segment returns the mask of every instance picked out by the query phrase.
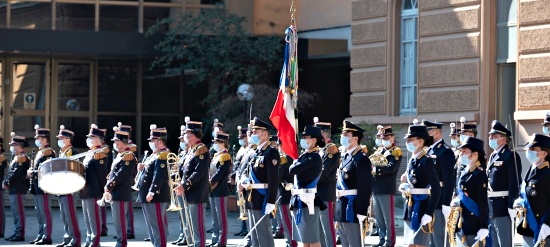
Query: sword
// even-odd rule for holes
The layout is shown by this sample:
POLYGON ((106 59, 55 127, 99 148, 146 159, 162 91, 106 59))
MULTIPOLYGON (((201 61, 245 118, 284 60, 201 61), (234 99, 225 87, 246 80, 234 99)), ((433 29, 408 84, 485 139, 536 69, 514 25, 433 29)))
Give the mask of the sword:
MULTIPOLYGON (((247 234, 241 241, 237 246, 238 247, 244 246, 243 245, 244 240, 246 240, 257 227, 265 217, 272 214, 264 214, 256 223, 249 231, 247 234)), ((273 204, 277 205, 277 204, 282 197, 283 196, 279 196, 275 203, 273 204)))
POLYGON ((539 247, 544 245, 540 245, 545 241, 545 238, 540 238, 534 245, 534 247, 539 247))
POLYGON ((413 241, 416 236, 417 234, 418 236, 418 233, 422 230, 422 226, 419 227, 419 228, 412 236, 407 242, 407 245, 410 245, 413 241))
POLYGON ((81 153, 68 157, 69 160, 74 160, 78 159, 82 157, 84 157, 89 154, 94 153, 103 152, 103 150, 102 148, 98 148, 93 150, 92 150, 82 153, 81 153))
POLYGON ((364 246, 365 233, 364 224, 364 220, 359 220, 360 229, 361 245, 359 246, 364 246))

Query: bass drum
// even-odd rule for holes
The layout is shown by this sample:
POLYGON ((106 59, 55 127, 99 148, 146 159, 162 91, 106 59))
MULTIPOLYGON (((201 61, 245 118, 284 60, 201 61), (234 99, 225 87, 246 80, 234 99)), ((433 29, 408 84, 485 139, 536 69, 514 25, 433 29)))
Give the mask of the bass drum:
POLYGON ((65 195, 74 193, 79 191, 85 186, 85 167, 79 160, 71 160, 64 158, 54 158, 42 163, 38 169, 38 186, 44 191, 50 194, 59 195, 65 195))

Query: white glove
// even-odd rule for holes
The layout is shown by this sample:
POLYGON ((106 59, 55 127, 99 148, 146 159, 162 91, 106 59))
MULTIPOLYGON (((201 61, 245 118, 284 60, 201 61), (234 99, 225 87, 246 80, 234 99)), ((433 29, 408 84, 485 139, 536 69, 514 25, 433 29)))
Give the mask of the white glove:
POLYGON ((403 193, 407 193, 408 189, 409 191, 410 185, 407 183, 401 183, 399 186, 399 192, 403 193))
POLYGON ((513 209, 509 208, 508 207, 508 212, 512 223, 513 223, 515 218, 517 214, 517 211, 513 209))
POLYGON ((274 210, 276 206, 275 204, 267 203, 265 207, 264 214, 269 214, 274 210))
POLYGON ((422 226, 426 225, 432 221, 432 216, 425 214, 424 214, 421 219, 421 224, 422 226))
POLYGON ((489 230, 487 229, 479 229, 475 238, 473 239, 478 240, 482 240, 486 238, 489 234, 489 230))
POLYGON ((442 205, 442 213, 444 216, 445 222, 447 222, 450 214, 451 212, 451 208, 450 206, 442 205))
POLYGON ((359 222, 364 222, 364 221, 367 217, 368 216, 357 214, 356 216, 359 222))
POLYGON ((550 234, 550 228, 547 224, 543 224, 541 227, 540 233, 539 233, 537 241, 541 239, 546 239, 550 234))

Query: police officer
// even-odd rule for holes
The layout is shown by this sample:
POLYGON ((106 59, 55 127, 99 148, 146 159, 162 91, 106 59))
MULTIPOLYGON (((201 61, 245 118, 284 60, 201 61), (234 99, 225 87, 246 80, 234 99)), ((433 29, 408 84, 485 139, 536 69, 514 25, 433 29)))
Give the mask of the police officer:
POLYGON ((5 240, 15 242, 25 241, 25 214, 23 201, 28 189, 29 182, 26 178, 27 172, 30 166, 30 159, 27 157, 23 148, 26 138, 22 136, 16 136, 13 131, 11 134, 10 150, 13 156, 8 173, 3 181, 2 186, 3 190, 8 190, 10 206, 14 224, 14 232, 10 237, 6 237, 5 240))
POLYGON ((106 183, 106 170, 108 169, 107 156, 110 152, 102 147, 103 140, 105 137, 106 129, 99 129, 96 124, 92 124, 88 135, 86 135, 86 144, 91 152, 84 157, 83 163, 85 167, 85 175, 86 182, 84 187, 79 194, 82 201, 82 207, 86 229, 86 247, 96 247, 100 245, 101 224, 100 215, 98 215, 100 208, 97 202, 103 195, 103 188, 106 183))
MULTIPOLYGON (((283 225, 282 218, 278 217, 277 215, 273 215, 273 217, 271 218, 273 238, 276 239, 280 239, 284 238, 284 229, 283 225)), ((281 154, 282 149, 279 148, 279 137, 276 135, 271 135, 269 139, 270 144, 279 151, 279 153, 281 162, 283 158, 281 154)), ((282 180, 280 184, 279 182, 279 194, 281 198, 277 204, 277 206, 281 205, 283 195, 281 193, 280 189, 282 185, 282 180)), ((279 170, 279 178, 282 179, 281 175, 281 165, 280 163, 279 170)), ((290 201, 290 196, 289 196, 287 205, 290 201)), ((289 216, 290 215, 290 211, 288 211, 289 216)), ((291 192, 289 191, 285 191, 289 193, 291 192)))
MULTIPOLYGON (((281 198, 278 203, 279 210, 277 212, 277 219, 280 223, 279 227, 276 232, 282 231, 286 239, 287 247, 297 247, 297 242, 293 238, 293 226, 290 213, 290 208, 291 190, 293 186, 294 181, 294 177, 289 171, 290 166, 293 162, 292 158, 284 153, 284 152, 281 148, 281 144, 279 138, 274 135, 270 137, 270 142, 274 143, 279 152, 280 156, 280 160, 279 177, 281 181, 279 185, 279 195, 281 198)), ((276 237, 274 234, 274 238, 276 237)))
POLYGON ((214 222, 213 226, 212 239, 210 246, 226 246, 227 242, 227 233, 228 229, 227 218, 227 198, 229 194, 228 180, 230 171, 232 165, 231 160, 231 156, 228 152, 229 140, 229 134, 221 132, 218 132, 214 138, 213 143, 214 141, 213 147, 216 152, 211 160, 210 167, 210 185, 211 189, 210 194, 210 204, 211 214, 214 222))
POLYGON ((342 133, 340 137, 340 143, 344 149, 342 153, 343 157, 337 172, 337 180, 335 220, 337 221, 339 235, 343 246, 363 246, 364 236, 364 232, 361 228, 365 226, 365 221, 367 217, 371 194, 372 194, 372 165, 365 152, 359 144, 363 138, 363 134, 365 130, 349 121, 344 121, 342 133))
POLYGON ((183 195, 185 203, 184 208, 186 208, 189 218, 187 220, 189 232, 186 236, 189 246, 197 247, 206 246, 205 228, 204 224, 205 218, 204 212, 205 206, 208 200, 209 186, 209 153, 207 147, 200 141, 203 136, 202 129, 202 122, 192 121, 187 121, 183 139, 187 144, 189 150, 185 159, 183 175, 181 182, 175 190, 178 195, 183 195))
POLYGON ((457 128, 456 124, 454 123, 450 123, 450 132, 449 136, 451 141, 450 145, 452 149, 455 154, 455 157, 459 157, 458 156, 459 149, 457 147, 461 145, 460 140, 460 128, 457 128))
POLYGON ((138 195, 142 204, 146 220, 152 234, 151 243, 156 247, 166 247, 168 232, 166 218, 166 210, 167 206, 170 201, 170 192, 168 170, 168 166, 167 162, 169 151, 166 147, 167 136, 167 132, 165 128, 158 128, 154 123, 150 127, 149 147, 153 151, 152 156, 146 164, 140 163, 137 168, 145 171, 139 182, 139 190, 138 195))
MULTIPOLYGON (((0 181, 4 181, 5 177, 8 170, 8 162, 6 158, 3 154, 5 150, 4 151, 3 144, 3 139, 4 138, 0 137, 0 181)), ((4 201, 4 195, 3 197, 4 189, 0 187, 0 238, 4 238, 5 226, 5 220, 4 201)))
POLYGON ((550 135, 550 112, 547 112, 543 122, 542 125, 543 125, 542 130, 545 135, 550 135))
POLYGON ((487 185, 488 180, 486 172, 481 164, 486 163, 483 141, 474 137, 467 137, 459 148, 461 149, 460 162, 466 168, 461 172, 457 187, 458 195, 452 202, 453 210, 456 210, 456 206, 462 207, 462 211, 452 213, 462 214, 455 219, 451 217, 449 220, 459 229, 456 233, 456 240, 459 246, 474 246, 474 242, 478 242, 480 246, 484 246, 484 240, 489 234, 488 225, 489 221, 488 214, 487 185))
POLYGON ((396 190, 396 185, 395 183, 398 171, 401 163, 402 153, 401 149, 395 144, 394 134, 391 126, 380 126, 377 136, 382 140, 382 146, 377 149, 376 154, 381 155, 386 159, 387 163, 377 166, 376 163, 371 161, 373 164, 372 172, 373 178, 373 195, 376 224, 379 229, 379 238, 380 240, 378 246, 394 246, 396 239, 394 213, 394 197, 396 190))
MULTIPOLYGON (((128 201, 122 201, 125 205, 125 211, 126 227, 127 231, 126 235, 127 239, 135 239, 134 221, 133 204, 132 200, 128 201)), ((135 158, 140 157, 137 149, 137 145, 133 143, 131 139, 132 133, 132 127, 129 125, 124 125, 120 122, 117 123, 119 124, 112 129, 116 132, 119 131, 128 133, 128 138, 127 145, 129 149, 134 155, 135 158)), ((137 167, 133 167, 134 174, 131 174, 131 177, 135 177, 137 174, 137 167)), ((137 163, 133 165, 137 166, 137 163)), ((130 196, 132 196, 131 193, 130 191, 130 196)), ((131 182, 134 183, 134 180, 131 182)))
MULTIPOLYGON (((64 228, 63 243, 56 245, 62 247, 67 245, 72 246, 80 246, 81 241, 81 237, 78 222, 78 218, 76 212, 76 207, 75 200, 73 194, 66 195, 59 195, 58 198, 60 210, 61 217, 64 228)), ((58 140, 57 143, 60 148, 59 154, 58 158, 68 158, 73 155, 78 154, 78 150, 74 147, 73 147, 71 142, 74 137, 74 132, 70 130, 66 129, 64 125, 61 125, 60 128, 59 133, 57 136, 58 140)))
MULTIPOLYGON (((241 169, 243 165, 243 159, 246 153, 250 150, 250 146, 248 142, 247 134, 248 128, 243 128, 240 126, 237 127, 238 132, 239 144, 240 147, 236 154, 234 159, 233 170, 230 176, 231 185, 235 186, 237 192, 237 175, 241 169)), ((247 220, 241 220, 241 228, 240 232, 234 234, 234 236, 244 236, 248 233, 247 220)), ((247 213, 245 212, 240 212, 241 216, 247 213)), ((241 210, 241 207, 238 208, 241 210)))
POLYGON ((117 247, 123 247, 127 246, 127 232, 126 225, 127 221, 126 212, 128 205, 132 200, 131 196, 132 177, 136 168, 137 160, 134 154, 128 144, 129 140, 129 132, 119 131, 114 132, 113 142, 113 149, 117 151, 117 155, 112 164, 107 182, 104 188, 104 192, 110 194, 111 198, 111 206, 112 214, 117 236, 117 247))
POLYGON ((513 202, 518 197, 521 172, 522 170, 521 161, 517 153, 510 148, 507 143, 511 137, 511 131, 495 119, 492 123, 492 128, 489 133, 489 146, 494 150, 490 156, 487 171, 489 184, 487 188, 488 192, 489 208, 489 216, 491 223, 491 234, 493 246, 511 246, 513 242, 511 229, 515 213, 513 209, 513 202))
POLYGON ((448 242, 448 239, 445 239, 445 219, 448 219, 450 212, 450 204, 456 184, 455 163, 455 158, 454 153, 448 145, 444 142, 443 138, 442 129, 443 123, 432 122, 423 119, 422 124, 426 126, 429 134, 435 142, 428 148, 427 154, 431 156, 435 156, 435 166, 441 187, 441 195, 434 214, 435 215, 434 230, 433 234, 430 237, 431 246, 438 247, 444 247, 444 242, 448 242))
POLYGON ((399 190, 406 195, 407 201, 404 218, 405 222, 404 236, 406 241, 405 245, 414 246, 427 246, 431 230, 430 224, 433 219, 433 214, 440 200, 441 190, 441 186, 436 172, 435 159, 428 156, 424 148, 433 145, 433 137, 428 134, 428 128, 424 125, 417 125, 417 119, 409 127, 408 132, 405 136, 407 150, 412 153, 412 157, 409 161, 406 172, 401 177, 401 184, 399 190))
MULTIPOLYGON (((179 143, 178 164, 178 169, 177 174, 175 173, 171 175, 172 181, 180 183, 183 176, 185 167, 184 166, 185 159, 189 150, 187 143, 184 141, 184 137, 186 126, 181 124, 180 130, 179 143)), ((184 207, 183 195, 179 195, 175 194, 176 198, 180 207, 184 209, 178 211, 180 223, 179 221, 179 227, 180 233, 179 231, 178 239, 170 243, 173 245, 182 246, 187 245, 186 237, 185 236, 190 234, 187 225, 187 221, 186 214, 182 211, 187 209, 182 207, 184 207)), ((190 120, 187 116, 185 119, 186 122, 190 120)), ((175 193, 174 191, 170 193, 175 193)))
POLYGON ((323 201, 327 207, 327 210, 320 211, 320 238, 321 246, 336 246, 336 232, 334 226, 334 206, 336 199, 335 193, 336 189, 336 173, 340 162, 341 156, 337 146, 331 141, 331 123, 327 122, 319 122, 319 120, 316 116, 314 119, 314 126, 319 127, 321 130, 324 141, 326 145, 319 150, 319 154, 321 157, 323 164, 321 176, 317 184, 317 194, 323 201))
POLYGON ((294 175, 294 188, 292 189, 291 208, 294 221, 293 235, 293 239, 301 243, 305 246, 321 246, 319 232, 319 211, 327 209, 321 197, 317 195, 317 183, 321 176, 323 163, 318 149, 325 146, 324 138, 319 127, 311 126, 305 126, 300 143, 300 147, 304 150, 297 161, 290 166, 289 172, 294 175))
POLYGON ((48 245, 52 244, 51 233, 52 235, 52 218, 50 200, 49 195, 38 186, 38 167, 49 159, 56 156, 55 152, 49 145, 50 129, 40 128, 39 125, 35 125, 35 145, 39 149, 34 160, 34 163, 28 173, 31 179, 31 186, 30 190, 34 197, 35 208, 37 213, 37 217, 39 226, 38 228, 39 232, 37 238, 29 242, 31 244, 44 245, 48 245))
MULTIPOLYGON (((467 122, 465 118, 466 117, 461 117, 460 120, 461 124, 460 133, 460 142, 463 143, 468 136, 473 137, 477 137, 477 123, 475 122, 467 122)), ((484 165, 486 164, 481 164, 484 165)))
POLYGON ((523 217, 522 222, 518 225, 517 232, 523 236, 523 246, 528 247, 537 246, 550 246, 550 241, 548 237, 550 234, 550 217, 548 217, 548 210, 550 206, 550 137, 546 135, 534 134, 527 146, 526 158, 531 165, 528 170, 523 181, 520 196, 521 208, 524 209, 520 212, 523 217))
MULTIPOLYGON (((252 247, 274 246, 274 240, 271 231, 270 222, 266 220, 259 221, 264 215, 272 213, 276 206, 278 190, 279 178, 278 173, 280 160, 280 156, 278 152, 269 142, 269 131, 272 126, 256 117, 253 120, 251 130, 250 143, 258 146, 247 167, 248 171, 247 173, 250 184, 241 184, 240 190, 245 187, 250 187, 249 196, 250 205, 247 206, 251 210, 249 216, 251 220, 251 228, 257 225, 251 236, 252 247)), ((241 179, 243 183, 247 179, 241 179)))

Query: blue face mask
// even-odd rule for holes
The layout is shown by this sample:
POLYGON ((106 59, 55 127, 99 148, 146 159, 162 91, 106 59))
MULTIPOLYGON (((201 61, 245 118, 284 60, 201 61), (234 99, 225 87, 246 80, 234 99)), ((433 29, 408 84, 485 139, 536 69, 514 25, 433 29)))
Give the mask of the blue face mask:
POLYGON ((180 142, 180 146, 179 144, 181 150, 186 150, 187 146, 188 145, 184 142, 180 142))
POLYGON ((378 147, 382 146, 382 139, 378 138, 376 138, 375 141, 375 145, 378 147))
POLYGON ((239 145, 241 146, 245 146, 245 142, 244 139, 239 139, 239 145))
POLYGON ((466 166, 470 165, 471 161, 468 157, 468 155, 461 155, 460 158, 461 164, 466 165, 466 166))
POLYGON ((537 151, 527 150, 526 153, 526 157, 528 161, 532 164, 536 164, 539 160, 539 157, 537 157, 537 153, 538 153, 537 151))
POLYGON ((256 145, 260 144, 260 139, 258 135, 252 135, 250 138, 249 142, 254 145, 256 145))
POLYGON ((459 144, 458 140, 454 139, 451 139, 451 145, 454 147, 458 147, 459 145, 459 144))
POLYGON ((340 143, 343 147, 348 148, 351 144, 350 142, 349 144, 349 139, 351 139, 346 136, 341 136, 340 141, 340 143))
POLYGON ((550 134, 550 130, 549 126, 543 126, 542 130, 545 135, 549 135, 550 134))
POLYGON ((498 144, 498 140, 496 139, 490 139, 489 142, 490 149, 491 148, 494 150, 498 149, 499 145, 498 144))
POLYGON ((414 142, 408 142, 407 144, 406 142, 406 147, 409 152, 415 152, 417 148, 416 147, 414 144, 414 142))
POLYGON ((306 139, 300 139, 300 145, 302 149, 309 149, 310 147, 310 145, 308 144, 306 139))
POLYGON ((219 152, 221 149, 222 148, 220 144, 215 143, 213 146, 213 149, 217 152, 219 152))
POLYGON ((212 138, 215 138, 216 134, 216 132, 214 131, 212 131, 212 138))
POLYGON ((460 138, 460 142, 463 143, 465 143, 466 140, 468 136, 467 136, 463 134, 461 134, 459 140, 460 138))

